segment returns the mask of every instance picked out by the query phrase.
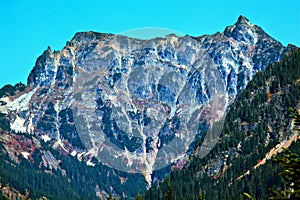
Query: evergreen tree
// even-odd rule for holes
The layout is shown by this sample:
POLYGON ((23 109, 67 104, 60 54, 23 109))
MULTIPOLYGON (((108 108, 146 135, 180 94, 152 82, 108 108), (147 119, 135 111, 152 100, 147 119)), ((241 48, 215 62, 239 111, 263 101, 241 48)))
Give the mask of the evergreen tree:
MULTIPOLYGON (((300 155, 295 153, 292 153, 289 149, 285 149, 282 155, 277 155, 274 160, 279 163, 282 168, 284 168, 284 170, 279 174, 283 176, 287 184, 286 185, 287 187, 283 189, 285 190, 272 189, 270 199, 300 199, 300 155)), ((294 120, 294 125, 300 126, 300 114, 295 109, 291 108, 289 108, 290 113, 291 111, 290 118, 291 116, 294 120)))
POLYGON ((113 197, 111 193, 110 192, 108 199, 106 200, 117 200, 117 199, 113 197))
POLYGON ((173 188, 172 188, 170 179, 169 177, 168 181, 167 185, 168 183, 167 188, 167 192, 165 196, 166 198, 166 200, 173 200, 174 199, 173 194, 173 188))
POLYGON ((200 190, 198 198, 198 200, 205 200, 203 192, 200 190))
POLYGON ((138 190, 137 198, 136 196, 135 200, 142 200, 142 197, 139 191, 138 190))
POLYGON ((272 189, 271 192, 271 197, 268 199, 300 199, 300 155, 293 153, 292 152, 286 149, 283 154, 284 155, 276 156, 275 161, 279 163, 282 168, 283 166, 284 170, 279 174, 285 178, 287 184, 285 185, 287 186, 284 190, 272 189))

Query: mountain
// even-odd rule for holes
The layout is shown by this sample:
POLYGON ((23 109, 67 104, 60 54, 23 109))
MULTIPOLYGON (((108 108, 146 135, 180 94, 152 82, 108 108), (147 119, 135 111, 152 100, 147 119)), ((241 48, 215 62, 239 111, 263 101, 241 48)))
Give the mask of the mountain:
POLYGON ((168 190, 168 186, 172 188, 176 199, 198 199, 200 194, 206 199, 247 199, 242 193, 246 192, 252 195, 256 199, 267 199, 270 195, 269 188, 286 188, 283 179, 278 175, 284 170, 271 159, 286 147, 300 155, 299 134, 299 128, 289 116, 291 114, 289 110, 290 107, 299 109, 300 98, 300 49, 292 51, 284 58, 279 62, 274 63, 270 65, 263 71, 258 73, 248 84, 245 90, 240 93, 232 105, 225 119, 225 123, 221 138, 214 147, 212 151, 205 157, 200 156, 202 145, 199 144, 183 170, 176 170, 171 173, 170 179, 171 184, 166 181, 162 182, 158 187, 152 187, 145 195, 145 199, 163 199, 168 190))
MULTIPOLYGON (((269 65, 282 59, 287 53, 296 48, 293 44, 285 47, 267 34, 259 27, 250 23, 247 18, 240 16, 234 25, 226 27, 224 32, 196 37, 187 36, 179 37, 172 34, 162 38, 143 40, 118 35, 90 32, 76 33, 72 40, 60 51, 53 51, 49 48, 40 56, 28 77, 27 85, 6 86, 1 89, 0 95, 2 164, 0 181, 12 185, 25 194, 25 189, 29 189, 29 196, 34 197, 48 196, 54 198, 103 198, 110 193, 126 198, 137 194, 138 190, 143 191, 153 183, 163 178, 173 164, 178 168, 193 151, 196 139, 203 138, 210 125, 217 123, 223 125, 224 117, 238 94, 242 92, 253 77, 269 65), (24 176, 20 178, 15 169, 22 171, 24 176), (68 185, 67 189, 62 191, 57 188, 68 185), (48 185, 44 185, 47 179, 48 185)), ((218 131, 208 143, 202 152, 203 157, 210 152, 222 131, 218 131)))

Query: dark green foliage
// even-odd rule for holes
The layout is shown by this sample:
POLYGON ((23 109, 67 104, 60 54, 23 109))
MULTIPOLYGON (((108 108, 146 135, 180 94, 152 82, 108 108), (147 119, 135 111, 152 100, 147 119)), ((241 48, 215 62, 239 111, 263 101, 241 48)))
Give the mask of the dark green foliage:
POLYGON ((146 183, 141 174, 132 174, 116 171, 106 166, 99 163, 93 167, 87 166, 85 162, 81 162, 74 158, 61 155, 56 151, 51 148, 48 149, 56 159, 61 161, 60 168, 65 170, 67 174, 63 175, 60 170, 52 170, 53 174, 43 172, 46 168, 40 164, 42 161, 41 157, 43 153, 38 149, 36 149, 33 155, 34 163, 29 162, 23 158, 20 164, 16 164, 11 161, 7 154, 4 153, 2 144, 0 147, 0 175, 2 184, 8 184, 22 193, 25 194, 27 188, 30 193, 30 197, 34 199, 43 196, 45 196, 50 199, 97 199, 95 190, 97 185, 98 185, 100 189, 107 192, 111 190, 110 186, 114 185, 114 194, 121 194, 126 191, 126 194, 130 197, 134 197, 138 192, 138 188, 146 188, 146 183), (119 177, 127 177, 127 180, 122 185, 119 177))
MULTIPOLYGON (((290 114, 291 112, 290 117, 292 117, 294 120, 294 125, 300 126, 300 114, 295 109, 290 107, 289 110, 290 114)), ((299 129, 298 130, 299 132, 299 129)))
POLYGON ((115 200, 117 199, 113 197, 111 193, 110 192, 108 199, 106 200, 115 200))
POLYGON ((277 156, 274 160, 284 169, 280 174, 284 178, 286 182, 286 186, 283 190, 273 189, 271 191, 272 195, 271 195, 270 199, 300 199, 300 154, 293 153, 290 151, 286 149, 283 153, 277 156))
MULTIPOLYGON (((294 151, 296 148, 296 153, 289 151, 291 150, 285 149, 282 154, 276 156, 274 160, 278 163, 279 163, 283 170, 284 171, 280 172, 280 176, 284 177, 285 181, 286 184, 284 189, 273 188, 271 191, 271 195, 269 199, 300 199, 300 147, 299 145, 295 147, 291 146, 294 151)), ((291 111, 290 118, 291 116, 294 120, 294 125, 299 126, 300 124, 300 116, 299 112, 292 108, 289 108, 290 113, 291 111)), ((296 130, 299 131, 299 129, 296 130)))
POLYGON ((165 195, 165 199, 168 200, 173 200, 174 199, 173 194, 173 190, 171 184, 170 178, 169 177, 167 184, 168 184, 167 187, 167 193, 165 195))
POLYGON ((200 190, 198 198, 198 200, 205 200, 203 192, 200 190))
POLYGON ((245 192, 243 193, 246 198, 250 200, 254 200, 254 198, 249 194, 245 192))
POLYGON ((12 85, 5 85, 5 86, 1 88, 0 93, 0 97, 3 97, 5 95, 11 96, 14 95, 15 89, 12 85))
MULTIPOLYGON (((268 151, 279 143, 279 139, 289 137, 292 133, 289 129, 291 122, 288 109, 290 107, 296 107, 300 99, 300 85, 298 80, 300 77, 300 50, 297 49, 284 58, 281 62, 275 63, 267 67, 265 71, 257 73, 253 80, 249 82, 245 90, 239 94, 236 100, 232 105, 226 117, 222 133, 222 137, 209 154, 203 158, 197 157, 197 151, 192 154, 189 162, 182 171, 175 170, 170 175, 175 199, 198 199, 199 195, 199 191, 202 191, 205 199, 245 199, 244 192, 252 195, 256 199, 267 199, 270 195, 268 188, 274 188, 285 189, 285 183, 283 178, 278 175, 282 169, 275 161, 268 161, 263 165, 254 170, 253 167, 265 156, 268 151), (224 154, 228 155, 226 169, 222 174, 223 166, 224 154), (249 170, 250 168, 250 174, 238 180, 236 179, 249 170), (209 167, 211 163, 215 163, 213 168, 209 167)), ((145 193, 145 199, 164 199, 164 195, 168 190, 168 183, 164 181, 159 184, 159 187, 153 187, 145 193)))
POLYGON ((7 200, 3 195, 1 190, 0 192, 0 200, 7 200))
POLYGON ((135 200, 142 200, 142 196, 141 196, 140 192, 138 192, 137 197, 136 196, 135 200))
MULTIPOLYGON (((42 173, 34 168, 28 161, 24 160, 19 164, 13 164, 9 162, 9 157, 5 154, 0 153, 0 169, 1 183, 8 184, 19 191, 23 194, 25 194, 27 188, 30 192, 30 198, 45 196, 51 199, 81 199, 85 196, 81 196, 75 191, 70 188, 68 183, 67 178, 58 173, 56 175, 52 175, 47 173, 42 173)), ((37 154, 35 154, 34 158, 37 158, 37 154)), ((3 147, 1 145, 1 153, 3 147)))
POLYGON ((19 83, 14 86, 10 85, 6 85, 1 88, 0 91, 0 98, 2 98, 4 96, 11 96, 15 95, 16 91, 23 92, 25 90, 26 86, 22 83, 21 82, 19 83))
POLYGON ((4 113, 0 113, 0 129, 7 131, 10 131, 10 122, 7 118, 7 117, 4 113))

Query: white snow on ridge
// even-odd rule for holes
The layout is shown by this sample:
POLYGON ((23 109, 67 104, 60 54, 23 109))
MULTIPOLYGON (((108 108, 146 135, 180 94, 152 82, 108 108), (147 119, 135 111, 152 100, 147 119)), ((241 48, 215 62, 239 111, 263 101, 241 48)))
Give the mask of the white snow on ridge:
POLYGON ((28 109, 29 102, 31 98, 37 89, 37 88, 29 92, 24 94, 12 101, 9 101, 6 96, 6 98, 2 98, 1 100, 4 100, 7 104, 3 106, 0 107, 0 112, 5 113, 9 110, 23 111, 28 109))
MULTIPOLYGON (((1 98, 0 100, 6 103, 6 105, 2 106, 0 106, 0 112, 4 113, 8 113, 8 111, 23 111, 28 110, 28 108, 29 102, 33 95, 37 89, 37 88, 25 94, 24 94, 17 98, 12 101, 10 101, 8 97, 1 98)), ((17 115, 16 116, 15 120, 10 123, 11 127, 11 129, 17 132, 21 132, 23 133, 27 131, 26 125, 25 127, 24 125, 26 120, 17 115)))
POLYGON ((24 125, 25 121, 26 120, 22 118, 17 115, 17 116, 14 122, 12 123, 11 124, 11 129, 17 132, 21 132, 22 133, 26 132, 26 127, 24 125))

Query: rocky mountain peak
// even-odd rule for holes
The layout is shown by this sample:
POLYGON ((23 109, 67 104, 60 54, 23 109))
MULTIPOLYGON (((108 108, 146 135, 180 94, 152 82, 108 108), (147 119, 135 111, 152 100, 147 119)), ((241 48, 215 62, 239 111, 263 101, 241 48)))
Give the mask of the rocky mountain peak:
POLYGON ((237 23, 244 24, 250 24, 250 23, 249 19, 242 15, 240 15, 238 19, 237 23))
POLYGON ((52 52, 51 48, 52 47, 48 46, 46 51, 43 53, 51 54, 52 52))
MULTIPOLYGON (((247 18, 240 16, 235 24, 227 27, 223 33, 198 37, 168 35, 164 38, 158 38, 150 40, 140 40, 123 36, 89 31, 76 33, 73 38, 62 51, 54 53, 49 47, 38 59, 28 78, 28 84, 32 89, 32 94, 23 97, 29 100, 21 114, 15 112, 11 114, 11 124, 16 124, 17 130, 30 130, 30 134, 49 138, 54 149, 60 146, 64 150, 68 144, 73 148, 65 154, 96 156, 104 153, 108 155, 105 148, 99 148, 105 145, 118 147, 109 150, 115 161, 127 164, 121 170, 132 170, 145 173, 148 182, 151 182, 151 173, 162 165, 169 164, 180 157, 184 157, 190 143, 181 145, 184 149, 164 157, 163 149, 174 141, 192 141, 203 133, 208 123, 219 118, 226 113, 227 108, 234 100, 237 94, 242 91, 257 72, 264 69, 269 64, 280 60, 290 50, 264 33, 262 29, 250 23, 247 18), (198 123, 194 126, 185 126, 189 119, 198 123), (219 113, 206 119, 205 113, 219 113), (208 108, 210 102, 219 102, 208 108), (73 107, 75 96, 77 105, 73 107), (81 123, 74 123, 77 119, 81 123)), ((18 103, 8 102, 4 110, 9 114, 11 107, 18 103)), ((104 163, 103 158, 97 158, 104 163)))
POLYGON ((92 31, 87 31, 89 32, 79 32, 75 34, 71 41, 71 43, 81 43, 88 42, 96 40, 98 41, 103 40, 109 39, 112 35, 113 34, 107 33, 100 33, 92 31))
POLYGON ((235 24, 231 26, 227 26, 225 30, 224 29, 224 34, 229 37, 231 37, 238 41, 240 41, 246 43, 250 45, 254 45, 258 40, 260 36, 258 29, 258 27, 250 23, 250 21, 245 17, 241 15, 235 24))

